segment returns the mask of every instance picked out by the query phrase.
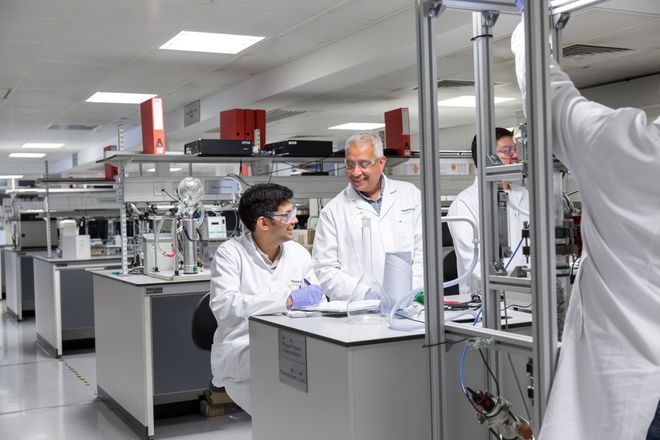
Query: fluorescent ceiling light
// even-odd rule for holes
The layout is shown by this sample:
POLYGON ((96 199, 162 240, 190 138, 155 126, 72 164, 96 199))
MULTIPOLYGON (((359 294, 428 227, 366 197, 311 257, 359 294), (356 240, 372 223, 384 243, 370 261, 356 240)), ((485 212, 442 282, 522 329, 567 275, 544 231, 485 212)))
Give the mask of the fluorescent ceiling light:
POLYGON ((371 130, 385 127, 385 124, 381 123, 359 123, 353 122, 355 123, 348 123, 335 126, 328 128, 334 130, 371 130))
POLYGON ((24 177, 23 175, 0 175, 0 179, 20 179, 24 177))
POLYGON ((55 149, 63 147, 66 144, 60 143, 26 143, 22 145, 22 148, 33 149, 55 149))
MULTIPOLYGON (((170 167, 169 171, 172 172, 177 172, 182 170, 182 168, 178 167, 170 167)), ((149 172, 155 172, 155 168, 150 168, 145 171, 149 172)))
POLYGON ((185 31, 182 31, 158 48, 160 49, 228 54, 236 54, 264 39, 266 37, 215 33, 185 31))
MULTIPOLYGON (((438 106, 449 107, 476 107, 476 97, 473 95, 466 95, 444 100, 438 102, 438 106)), ((494 103, 497 104, 514 100, 516 98, 494 97, 494 103)))
POLYGON ((158 95, 153 94, 133 93, 97 92, 96 92, 86 100, 86 102, 103 103, 135 104, 139 104, 158 95))
POLYGON ((9 157, 16 158, 42 158, 47 155, 45 154, 47 153, 11 153, 10 152, 9 157))

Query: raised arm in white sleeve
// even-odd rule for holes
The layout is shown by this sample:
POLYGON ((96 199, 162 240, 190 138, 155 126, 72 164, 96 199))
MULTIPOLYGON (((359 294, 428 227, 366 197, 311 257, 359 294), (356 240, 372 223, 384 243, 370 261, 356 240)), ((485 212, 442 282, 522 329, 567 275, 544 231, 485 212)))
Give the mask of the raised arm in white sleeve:
POLYGON ((330 300, 348 300, 351 294, 359 282, 358 278, 352 276, 341 270, 341 264, 339 259, 338 240, 338 232, 335 219, 330 211, 324 208, 320 214, 315 236, 312 257, 313 266, 319 282, 325 291, 330 300))

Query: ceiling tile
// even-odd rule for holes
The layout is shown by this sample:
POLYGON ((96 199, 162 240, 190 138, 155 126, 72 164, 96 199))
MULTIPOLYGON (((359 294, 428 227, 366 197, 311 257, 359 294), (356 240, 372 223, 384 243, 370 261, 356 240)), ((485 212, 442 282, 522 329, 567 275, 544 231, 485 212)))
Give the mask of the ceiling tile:
POLYGON ((45 45, 39 56, 39 61, 43 61, 101 65, 112 66, 124 65, 144 55, 149 49, 131 46, 114 46, 106 47, 101 51, 97 47, 80 42, 76 44, 49 44, 45 45))
POLYGON ((660 18, 636 24, 632 33, 630 28, 626 28, 604 33, 581 41, 581 43, 610 46, 637 49, 656 48, 660 48, 660 18))
POLYGON ((238 55, 208 53, 184 51, 154 49, 148 52, 135 63, 147 66, 159 67, 165 69, 175 66, 184 66, 194 68, 201 68, 209 70, 216 68, 236 58, 238 55))
MULTIPOLYGON (((656 17, 647 17, 643 15, 610 11, 593 10, 589 11, 583 10, 572 15, 562 34, 564 46, 576 43, 583 43, 586 41, 602 35, 606 35, 627 28, 639 26, 648 21, 656 21, 656 17)), ((656 28, 655 36, 660 34, 656 28)))
POLYGON ((155 84, 150 81, 135 81, 123 79, 117 76, 116 76, 101 84, 98 91, 111 92, 140 93, 147 93, 160 95, 167 92, 170 88, 166 85, 160 84, 155 84))
POLYGON ((7 60, 34 60, 37 56, 43 44, 38 42, 16 41, 8 40, 0 40, 0 60, 4 59, 7 60))
POLYGON ((0 39, 39 42, 45 42, 53 35, 62 22, 61 20, 36 18, 17 17, 5 15, 0 15, 0 39))
POLYGON ((60 30, 50 42, 54 44, 86 44, 101 52, 109 48, 129 47, 133 50, 148 50, 157 48, 170 38, 176 34, 176 29, 126 25, 69 21, 60 30))
POLYGON ((186 25, 186 30, 208 32, 226 33, 243 35, 274 36, 279 34, 311 17, 312 13, 306 12, 270 10, 243 6, 228 5, 214 7, 209 9, 186 25))
POLYGON ((33 108, 37 109, 39 108, 51 110, 54 109, 67 109, 83 101, 87 98, 86 93, 78 91, 63 91, 41 90, 29 90, 17 89, 12 92, 7 100, 6 108, 13 109, 18 109, 22 108, 29 109, 33 108))
POLYGON ((0 13, 4 15, 9 15, 31 17, 56 18, 61 18, 65 17, 70 9, 79 0, 2 0, 2 6, 0 13))
POLYGON ((350 16, 374 19, 382 18, 389 15, 397 11, 414 7, 414 2, 407 0, 353 0, 342 4, 331 12, 350 16))
POLYGON ((127 67, 113 77, 113 80, 149 83, 156 85, 180 85, 185 84, 209 71, 208 67, 199 67, 182 65, 174 63, 168 67, 141 64, 137 65, 132 65, 127 67))
POLYGON ((0 87, 5 88, 10 87, 14 87, 15 83, 23 77, 27 71, 31 63, 27 61, 12 60, 11 62, 4 62, 0 59, 0 87))
POLYGON ((345 36, 369 24, 373 20, 368 18, 330 13, 321 15, 286 33, 286 36, 292 38, 311 38, 323 40, 334 40, 345 36))
POLYGON ((109 78, 112 74, 118 70, 118 67, 104 66, 85 64, 62 63, 50 62, 37 62, 31 68, 29 72, 26 76, 27 78, 42 79, 46 79, 50 78, 55 79, 86 80, 103 81, 109 78))
POLYGON ((262 8, 301 11, 322 12, 336 5, 343 3, 343 0, 307 0, 303 1, 297 0, 278 0, 274 2, 273 0, 218 0, 213 4, 217 7, 221 8, 227 5, 235 5, 254 6, 262 8))
POLYGON ((85 91, 91 96, 99 87, 104 82, 100 80, 81 80, 73 78, 24 78, 20 83, 20 89, 48 90, 73 91, 85 91))
POLYGON ((101 105, 97 103, 81 103, 74 108, 57 118, 51 123, 58 124, 88 124, 103 125, 120 118, 136 109, 132 106, 126 105, 101 105))
POLYGON ((282 64, 315 48, 318 48, 326 43, 322 41, 298 38, 290 38, 286 36, 270 40, 255 48, 231 63, 222 68, 230 72, 241 72, 247 75, 262 72, 280 64, 282 64))
POLYGON ((71 16, 72 20, 102 23, 112 23, 134 25, 144 25, 180 28, 189 20, 209 5, 201 2, 197 3, 180 1, 169 1, 165 3, 161 1, 146 0, 85 0, 75 9, 71 16))
POLYGON ((228 72, 221 69, 217 69, 212 72, 205 75, 201 78, 169 92, 163 97, 164 101, 167 105, 179 108, 197 99, 204 98, 218 92, 228 85, 236 83, 245 79, 245 75, 234 72, 228 72))

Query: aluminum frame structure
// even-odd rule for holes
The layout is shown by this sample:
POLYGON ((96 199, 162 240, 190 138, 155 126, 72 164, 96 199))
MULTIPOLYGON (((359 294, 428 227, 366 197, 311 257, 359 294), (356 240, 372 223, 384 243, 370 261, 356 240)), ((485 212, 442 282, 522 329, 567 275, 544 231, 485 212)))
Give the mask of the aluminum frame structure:
MULTIPOLYGON (((440 194, 439 161, 423 159, 437 157, 438 145, 437 76, 434 20, 447 8, 473 11, 475 74, 475 87, 477 98, 477 131, 479 164, 482 280, 484 284, 485 320, 482 330, 444 321, 444 312, 439 295, 427 295, 426 322, 426 344, 430 346, 431 430, 433 440, 446 440, 445 377, 446 373, 444 351, 437 345, 461 337, 486 337, 493 341, 492 350, 531 354, 534 362, 534 412, 532 420, 535 434, 540 431, 556 367, 558 352, 556 308, 555 241, 555 218, 552 173, 553 169, 548 59, 550 54, 548 43, 551 20, 553 28, 553 47, 558 54, 561 46, 561 31, 571 11, 604 1, 555 1, 556 8, 546 0, 525 0, 526 66, 527 96, 525 104, 528 124, 528 142, 532 145, 526 175, 531 188, 530 212, 531 236, 531 280, 491 274, 490 265, 498 248, 496 182, 521 176, 524 170, 521 165, 487 166, 487 152, 494 152, 495 141, 492 66, 492 29, 500 13, 517 13, 513 1, 497 0, 416 0, 417 46, 420 136, 423 175, 422 179, 425 285, 425 292, 442 292, 442 273, 436 270, 440 261, 437 254, 442 232, 439 226, 440 203, 435 194, 440 194), (532 298, 533 320, 531 337, 501 331, 499 293, 504 290, 530 293, 532 298)), ((490 361, 497 373, 497 356, 489 350, 490 361)))

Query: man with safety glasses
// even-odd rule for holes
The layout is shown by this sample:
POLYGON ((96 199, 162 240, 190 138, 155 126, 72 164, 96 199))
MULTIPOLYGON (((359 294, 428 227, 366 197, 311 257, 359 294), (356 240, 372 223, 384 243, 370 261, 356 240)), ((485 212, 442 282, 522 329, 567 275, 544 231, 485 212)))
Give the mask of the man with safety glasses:
MULTIPOLYGON (((503 188, 507 193, 509 203, 507 207, 509 247, 513 253, 518 246, 517 252, 511 258, 505 259, 504 263, 509 270, 526 263, 521 249, 518 245, 521 239, 523 222, 529 221, 529 197, 527 188, 508 182, 503 182, 503 188)), ((456 257, 458 277, 466 272, 473 258, 473 231, 467 222, 449 222, 448 226, 452 236, 456 257)), ((479 213, 478 180, 476 176, 473 184, 458 194, 450 206, 448 216, 462 216, 470 218, 479 225, 479 213)), ((503 164, 512 164, 518 162, 519 156, 512 132, 504 128, 497 127, 495 132, 496 142, 496 152, 503 164)), ((459 285, 459 293, 466 294, 481 291, 481 272, 479 264, 470 278, 459 285)), ((475 134, 471 145, 472 159, 477 167, 477 138, 475 134)))
POLYGON ((386 252, 403 252, 408 254, 412 262, 412 287, 423 287, 423 259, 420 191, 412 184, 387 178, 383 172, 387 160, 383 153, 382 141, 377 135, 370 133, 359 133, 350 137, 346 143, 345 156, 346 174, 350 184, 323 208, 320 214, 313 247, 313 265, 321 285, 330 299, 347 300, 364 274, 370 274, 382 285, 384 272, 385 256, 386 252))
POLYGON ((212 265, 210 305, 218 324, 211 353, 211 362, 214 387, 224 386, 229 396, 244 410, 250 414, 250 376, 248 318, 253 315, 284 312, 293 307, 314 305, 325 299, 323 289, 319 286, 311 265, 311 257, 305 248, 293 240, 293 228, 297 222, 296 210, 291 201, 293 194, 289 188, 272 183, 254 185, 243 194, 239 203, 239 217, 248 230, 239 237, 224 242, 217 250, 212 265))

